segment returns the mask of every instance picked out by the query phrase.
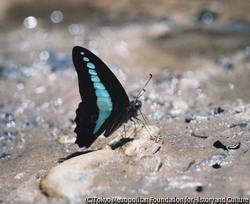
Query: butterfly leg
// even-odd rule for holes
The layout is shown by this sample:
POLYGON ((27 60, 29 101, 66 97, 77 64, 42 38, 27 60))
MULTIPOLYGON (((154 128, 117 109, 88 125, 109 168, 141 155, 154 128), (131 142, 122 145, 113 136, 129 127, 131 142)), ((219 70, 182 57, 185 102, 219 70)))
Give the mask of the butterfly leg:
POLYGON ((126 137, 126 127, 124 123, 123 127, 124 131, 123 129, 124 133, 122 136, 122 139, 125 139, 126 137))
MULTIPOLYGON (((135 118, 136 120, 141 122, 146 129, 149 135, 151 136, 150 131, 149 133, 150 127, 149 129, 150 126, 148 125, 151 125, 149 121, 145 115, 140 111, 140 115, 142 115, 143 120, 140 119, 135 116, 133 118, 135 118)), ((135 122, 136 121, 132 120, 132 118, 129 120, 133 121, 135 125, 135 122)), ((135 129, 136 131, 136 128, 135 129)))
POLYGON ((137 128, 136 124, 140 124, 137 122, 135 122, 138 121, 142 122, 143 126, 144 125, 142 121, 138 118, 136 116, 132 117, 136 119, 137 120, 135 121, 132 119, 133 118, 129 119, 133 122, 134 126, 134 130, 131 134, 131 135, 136 133, 137 129, 137 128))

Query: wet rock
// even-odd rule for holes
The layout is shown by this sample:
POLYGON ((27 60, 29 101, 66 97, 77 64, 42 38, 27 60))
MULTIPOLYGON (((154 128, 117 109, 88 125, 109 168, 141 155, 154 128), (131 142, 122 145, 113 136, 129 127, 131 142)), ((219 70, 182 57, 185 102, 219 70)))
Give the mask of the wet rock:
POLYGON ((228 150, 226 151, 231 150, 236 150, 240 148, 241 144, 240 140, 237 144, 236 144, 232 146, 226 146, 219 141, 218 139, 213 145, 214 147, 218 148, 222 148, 224 150, 228 150))
POLYGON ((215 169, 217 169, 221 168, 221 165, 219 163, 216 163, 211 166, 215 169))
POLYGON ((198 192, 202 192, 203 191, 203 187, 201 186, 197 186, 195 190, 198 192))
POLYGON ((218 140, 212 145, 217 148, 222 148, 224 150, 228 150, 227 147, 218 140))
POLYGON ((241 144, 240 140, 236 145, 230 146, 228 146, 228 149, 231 150, 235 150, 240 148, 241 144))
POLYGON ((112 185, 111 181, 116 180, 115 176, 106 172, 105 169, 115 168, 115 172, 124 172, 128 169, 135 172, 140 168, 150 173, 158 171, 161 166, 161 158, 153 154, 160 150, 160 145, 162 141, 162 137, 159 128, 151 126, 144 127, 144 126, 137 125, 132 127, 125 133, 124 133, 113 140, 103 149, 91 152, 85 152, 81 155, 68 160, 48 171, 40 183, 40 187, 45 194, 52 197, 62 197, 73 198, 80 195, 84 196, 91 192, 91 190, 94 186, 94 179, 103 175, 104 180, 99 182, 99 188, 100 188, 112 185), (110 179, 106 177, 109 175, 110 179), (125 160, 129 157, 129 160, 125 160))

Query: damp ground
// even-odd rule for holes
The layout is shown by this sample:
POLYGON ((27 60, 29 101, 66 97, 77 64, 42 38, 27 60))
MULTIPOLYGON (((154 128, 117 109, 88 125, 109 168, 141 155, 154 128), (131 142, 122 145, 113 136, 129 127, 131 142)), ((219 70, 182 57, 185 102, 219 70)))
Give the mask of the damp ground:
MULTIPOLYGON (((76 44, 92 50, 108 65, 123 85, 131 100, 135 98, 148 79, 150 72, 154 76, 146 88, 146 92, 140 99, 143 104, 142 111, 153 126, 160 127, 164 140, 160 150, 155 154, 160 158, 161 164, 158 170, 152 172, 148 169, 139 168, 135 165, 115 165, 105 166, 105 179, 102 175, 96 176, 92 187, 88 190, 89 196, 102 197, 156 197, 160 198, 173 197, 183 198, 188 197, 213 197, 250 198, 249 146, 250 142, 250 26, 249 3, 245 1, 229 1, 225 4, 215 1, 204 2, 192 1, 193 3, 160 1, 156 4, 150 1, 119 2, 112 4, 108 1, 91 2, 87 1, 66 3, 34 3, 30 1, 4 1, 2 8, 0 38, 0 137, 1 144, 0 179, 0 203, 67 203, 67 199, 50 198, 43 194, 39 188, 39 182, 48 170, 56 166, 63 159, 81 150, 73 142, 75 136, 74 129, 75 111, 80 101, 76 73, 72 64, 71 51, 76 44), (31 29, 27 28, 32 24, 23 24, 24 19, 30 16, 34 16, 30 23, 37 21, 37 25, 31 29), (60 13, 55 13, 51 20, 51 12, 60 10, 63 15, 63 21, 55 23, 60 20, 60 13), (58 140, 63 137, 69 140, 58 140)), ((95 150, 104 146, 111 140, 124 131, 122 127, 109 138, 99 138, 88 150, 95 150)), ((134 123, 130 122, 125 126, 126 130, 134 123)), ((74 202, 81 202, 82 197, 74 202)))

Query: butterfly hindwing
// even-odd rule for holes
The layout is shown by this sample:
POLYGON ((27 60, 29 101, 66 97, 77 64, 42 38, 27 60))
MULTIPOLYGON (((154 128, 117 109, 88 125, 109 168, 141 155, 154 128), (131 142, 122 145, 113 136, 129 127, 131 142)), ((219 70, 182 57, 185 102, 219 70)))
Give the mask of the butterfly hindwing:
POLYGON ((106 129, 112 125, 111 123, 121 116, 122 112, 129 106, 129 100, 127 95, 124 89, 118 80, 115 76, 102 60, 88 50, 84 48, 77 46, 73 48, 73 60, 78 76, 79 86, 79 90, 82 101, 76 111, 76 119, 75 119, 77 126, 75 130, 77 134, 77 138, 76 143, 81 147, 89 147, 95 140, 99 135, 103 133, 106 129))

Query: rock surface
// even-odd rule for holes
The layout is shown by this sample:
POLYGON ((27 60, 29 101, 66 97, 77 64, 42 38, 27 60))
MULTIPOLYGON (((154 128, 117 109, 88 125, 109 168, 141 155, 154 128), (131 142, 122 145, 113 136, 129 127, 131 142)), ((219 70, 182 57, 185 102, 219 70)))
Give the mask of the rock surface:
MULTIPOLYGON (((109 172, 104 172, 110 165, 118 171, 124 171, 131 168, 131 164, 137 166, 139 171, 150 172, 154 172, 158 171, 161 165, 161 160, 159 156, 153 155, 159 150, 162 140, 162 136, 159 128, 152 126, 141 126, 137 125, 130 128, 130 129, 110 142, 105 149, 98 150, 91 152, 82 152, 82 155, 67 160, 48 171, 40 183, 40 187, 44 193, 52 197, 62 197, 73 198, 80 195, 83 196, 89 195, 94 187, 95 183, 94 181, 96 177, 104 177, 109 172), (113 151, 110 147, 115 148, 113 151)), ((112 184, 100 181, 99 188, 105 188, 107 186, 112 184)), ((113 179, 116 179, 115 174, 113 179)))

